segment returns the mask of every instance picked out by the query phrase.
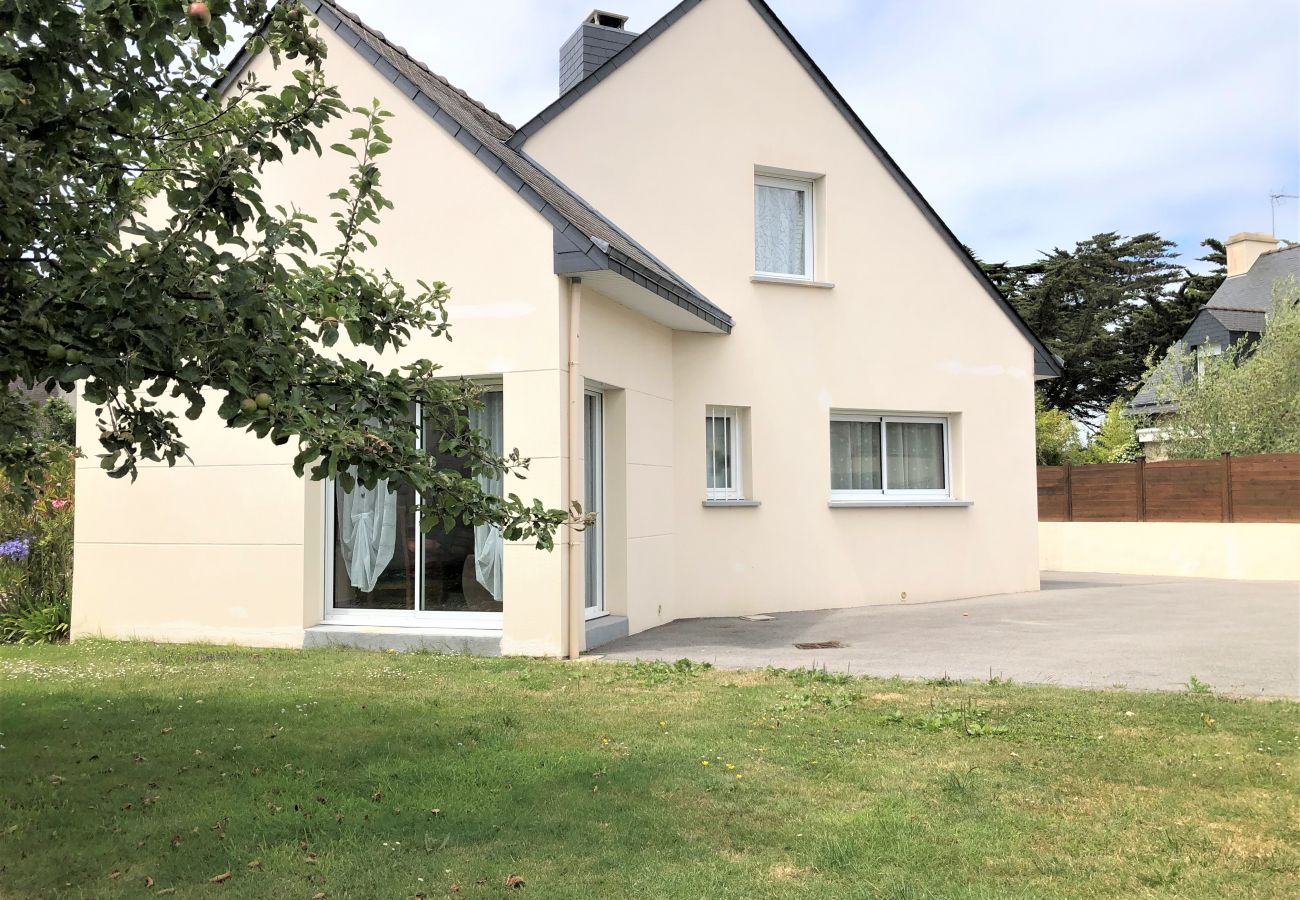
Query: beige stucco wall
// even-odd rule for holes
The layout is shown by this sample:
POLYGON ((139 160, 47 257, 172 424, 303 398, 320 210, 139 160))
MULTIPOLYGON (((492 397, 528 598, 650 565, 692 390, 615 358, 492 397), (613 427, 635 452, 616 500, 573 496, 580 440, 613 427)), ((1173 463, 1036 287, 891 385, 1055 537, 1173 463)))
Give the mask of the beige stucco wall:
POLYGON ((1234 579, 1300 581, 1300 524, 1269 523, 1043 522, 1039 524, 1041 565, 1043 570, 1234 579))
MULTIPOLYGON (((629 610, 635 628, 661 618, 901 602, 1035 589, 1039 583, 1032 441, 1032 350, 746 0, 706 0, 526 142, 527 151, 737 319, 730 337, 675 332, 673 346, 671 515, 673 552, 656 561, 673 569, 673 588, 629 610), (956 495, 975 504, 965 509, 829 509, 829 412, 831 408, 951 414, 956 495), (833 289, 753 283, 753 180, 756 166, 822 174, 818 279, 835 283, 833 289), (751 407, 752 495, 763 504, 758 509, 704 509, 704 409, 709 403, 751 407)), ((654 447, 667 428, 638 438, 654 447)))
MULTIPOLYGON (((90 406, 80 403, 80 442, 89 455, 78 470, 73 635, 99 634, 181 640, 233 640, 253 644, 301 644, 303 627, 318 623, 323 613, 322 558, 324 516, 321 485, 297 479, 289 468, 293 452, 224 428, 214 414, 182 425, 195 465, 145 466, 137 483, 112 482, 99 471, 90 406)), ((328 30, 319 31, 331 48, 326 73, 353 106, 377 97, 395 116, 385 124, 395 144, 381 160, 384 192, 396 205, 375 229, 380 247, 366 258, 375 269, 388 268, 403 283, 440 279, 452 285, 453 342, 417 336, 393 364, 426 357, 441 363, 449 375, 501 376, 505 394, 505 442, 533 459, 529 477, 509 489, 557 507, 565 506, 563 406, 566 391, 559 280, 552 273, 552 226, 328 30)), ((560 613, 566 547, 548 555, 525 543, 506 546, 503 650, 553 654, 563 650, 560 613)), ((292 204, 318 215, 321 246, 329 246, 334 237, 327 194, 347 180, 347 159, 328 150, 322 159, 303 153, 263 178, 267 203, 292 204)), ((284 80, 263 56, 249 66, 266 82, 284 80)), ((320 143, 346 140, 352 119, 335 123, 320 143)))

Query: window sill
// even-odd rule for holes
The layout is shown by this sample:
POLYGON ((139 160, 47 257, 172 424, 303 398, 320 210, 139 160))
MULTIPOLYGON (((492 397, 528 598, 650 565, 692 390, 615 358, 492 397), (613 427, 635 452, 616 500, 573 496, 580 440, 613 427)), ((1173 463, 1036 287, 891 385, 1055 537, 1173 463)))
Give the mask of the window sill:
POLYGON ((834 283, 817 281, 810 279, 793 276, 786 276, 754 273, 749 279, 754 283, 769 283, 825 289, 830 289, 835 287, 834 283))
POLYGON ((948 499, 883 499, 881 500, 832 500, 827 503, 830 508, 925 508, 929 507, 942 508, 964 508, 973 506, 973 501, 948 499))
POLYGON ((705 508, 756 508, 761 506, 761 502, 756 500, 704 500, 701 505, 705 508))

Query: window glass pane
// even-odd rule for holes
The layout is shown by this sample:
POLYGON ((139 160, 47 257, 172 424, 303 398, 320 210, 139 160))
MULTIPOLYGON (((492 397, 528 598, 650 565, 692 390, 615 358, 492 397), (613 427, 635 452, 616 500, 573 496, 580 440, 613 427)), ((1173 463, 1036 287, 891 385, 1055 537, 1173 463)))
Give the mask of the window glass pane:
POLYGON ((334 608, 360 610, 414 610, 415 499, 413 491, 407 486, 391 492, 386 481, 380 481, 373 492, 358 484, 349 494, 336 487, 334 509, 334 608))
MULTIPOLYGON (((499 529, 489 525, 471 526, 457 520, 449 530, 439 522, 423 535, 424 570, 424 593, 420 609, 428 611, 455 611, 500 612, 502 608, 502 570, 503 540, 499 529)), ((499 390, 483 394, 484 408, 470 413, 471 425, 488 438, 495 452, 502 452, 503 396, 499 390)), ((438 452, 439 434, 426 426, 424 445, 440 467, 465 473, 466 466, 454 456, 438 452)), ((500 494, 503 488, 502 479, 480 475, 476 478, 486 491, 500 494)))
POLYGON ((943 427, 941 423, 887 422, 886 442, 888 463, 889 490, 941 490, 945 489, 943 427))
POLYGON ((712 490, 724 490, 733 487, 732 480, 733 465, 732 456, 730 419, 726 416, 712 416, 706 416, 706 486, 712 490))
POLYGON ((831 473, 833 490, 880 490, 882 485, 880 445, 881 441, 880 422, 831 421, 831 473))
POLYGON ((759 272, 796 275, 806 275, 805 221, 807 191, 757 184, 755 191, 755 269, 759 272))

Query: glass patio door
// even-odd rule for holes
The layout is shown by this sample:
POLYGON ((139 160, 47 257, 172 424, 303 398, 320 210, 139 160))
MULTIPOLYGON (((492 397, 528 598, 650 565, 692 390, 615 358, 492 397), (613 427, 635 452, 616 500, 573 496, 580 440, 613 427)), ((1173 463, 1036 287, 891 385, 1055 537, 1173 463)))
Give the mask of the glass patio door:
MULTIPOLYGON (((328 555, 326 620, 346 624, 395 625, 495 629, 501 627, 503 542, 500 530, 492 525, 471 526, 458 521, 448 529, 439 522, 426 532, 421 527, 418 497, 407 487, 391 492, 383 481, 371 492, 358 485, 350 494, 331 483, 328 489, 327 545, 333 551, 328 555)), ((503 395, 500 388, 488 388, 482 396, 483 408, 471 411, 470 425, 487 437, 495 453, 503 453, 503 395)), ((438 453, 439 436, 421 422, 419 441, 443 468, 467 472, 463 463, 451 455, 438 453)), ((502 480, 479 476, 480 485, 489 493, 502 494, 502 480)))
POLYGON ((606 615, 603 576, 604 524, 603 395, 597 391, 587 390, 584 400, 584 511, 597 513, 596 522, 584 532, 585 589, 585 614, 588 619, 606 615))

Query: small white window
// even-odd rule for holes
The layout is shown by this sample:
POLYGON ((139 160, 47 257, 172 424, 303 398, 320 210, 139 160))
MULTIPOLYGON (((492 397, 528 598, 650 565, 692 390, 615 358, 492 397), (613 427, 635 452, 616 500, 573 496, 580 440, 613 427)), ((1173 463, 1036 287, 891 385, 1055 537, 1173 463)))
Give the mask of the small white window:
POLYGON ((706 411, 706 500, 744 500, 743 477, 741 467, 742 458, 740 408, 725 406, 707 406, 706 411))
POLYGON ((850 412, 832 413, 830 425, 832 500, 896 499, 910 497, 936 499, 950 496, 948 420, 942 417, 890 416, 850 412))
POLYGON ((757 175, 755 181, 755 273, 811 279, 813 275, 813 236, 814 221, 813 198, 813 181, 770 175, 757 175))
POLYGON ((1209 343, 1207 339, 1207 342, 1194 348, 1194 352, 1196 361, 1196 370, 1197 378, 1200 379, 1204 377, 1212 358, 1222 355, 1224 349, 1222 345, 1209 343))

